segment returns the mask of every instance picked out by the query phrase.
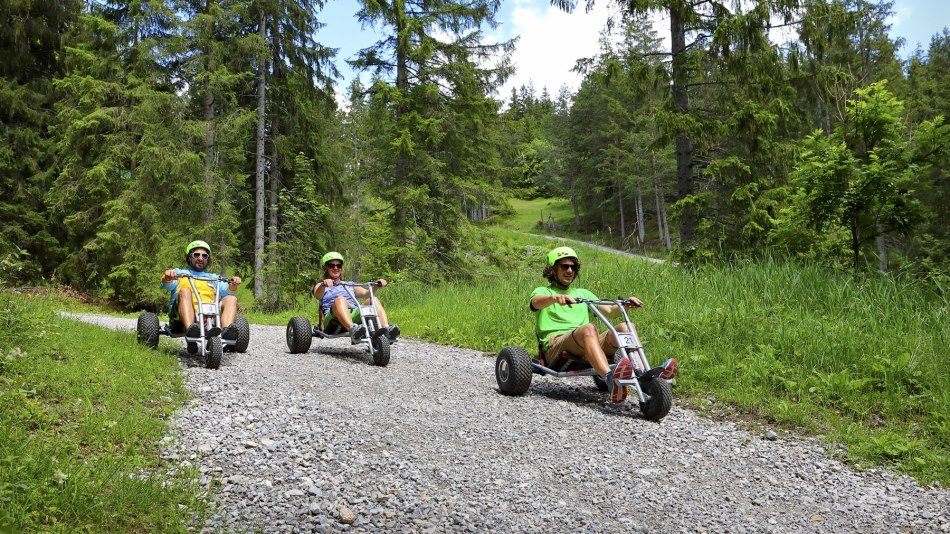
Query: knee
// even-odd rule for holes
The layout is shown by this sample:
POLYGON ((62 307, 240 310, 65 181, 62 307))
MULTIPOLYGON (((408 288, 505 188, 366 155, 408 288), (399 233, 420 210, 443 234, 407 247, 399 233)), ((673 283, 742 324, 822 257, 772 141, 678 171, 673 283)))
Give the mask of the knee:
POLYGON ((598 338, 598 333, 596 328, 591 322, 580 327, 575 331, 579 337, 590 339, 594 339, 598 338))
POLYGON ((625 323, 621 323, 617 325, 616 324, 615 329, 619 332, 628 332, 628 329, 625 323))
POLYGON ((349 307, 348 306, 348 302, 346 298, 342 296, 338 296, 334 299, 333 304, 334 306, 341 305, 349 307))
POLYGON ((235 307, 237 304, 237 300, 236 296, 230 295, 222 298, 222 306, 227 308, 231 307, 235 307))

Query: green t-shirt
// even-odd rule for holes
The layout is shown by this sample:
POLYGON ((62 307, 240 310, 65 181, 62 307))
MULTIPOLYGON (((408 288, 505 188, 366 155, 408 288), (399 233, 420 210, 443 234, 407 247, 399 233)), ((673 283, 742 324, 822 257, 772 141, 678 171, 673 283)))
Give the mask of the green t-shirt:
MULTIPOLYGON (((557 304, 553 304, 539 310, 532 310, 536 316, 536 335, 541 340, 543 349, 547 351, 548 339, 551 335, 567 333, 578 327, 590 322, 589 309, 586 304, 575 304, 571 306, 557 304)), ((536 296, 543 296, 563 294, 576 298, 584 298, 594 300, 599 299, 593 293, 585 289, 573 288, 562 290, 550 285, 536 288, 531 295, 531 300, 536 296)))

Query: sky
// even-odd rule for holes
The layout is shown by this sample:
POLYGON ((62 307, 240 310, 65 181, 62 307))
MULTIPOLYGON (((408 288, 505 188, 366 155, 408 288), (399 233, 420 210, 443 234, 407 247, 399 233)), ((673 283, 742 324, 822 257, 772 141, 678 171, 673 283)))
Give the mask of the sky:
MULTIPOLYGON (((497 19, 501 27, 485 35, 493 42, 518 37, 517 47, 512 57, 517 71, 499 91, 498 98, 507 98, 513 88, 532 83, 538 94, 546 87, 553 98, 563 85, 573 92, 580 85, 581 77, 572 71, 577 59, 596 55, 599 47, 598 40, 608 18, 612 3, 608 0, 597 0, 593 12, 585 13, 582 7, 569 15, 554 7, 546 0, 503 0, 497 19)), ((317 41, 329 47, 338 48, 337 65, 344 77, 338 81, 338 87, 344 90, 356 75, 343 60, 353 57, 359 49, 372 45, 379 38, 373 29, 361 27, 355 16, 358 6, 357 0, 329 0, 318 18, 327 25, 317 36, 317 41)), ((926 51, 933 35, 950 26, 950 0, 895 0, 891 32, 892 38, 903 37, 907 42, 899 53, 905 58, 910 56, 918 44, 926 51)), ((666 35, 668 21, 662 19, 657 22, 662 25, 660 36, 666 35)), ((363 79, 368 80, 369 76, 363 73, 363 79)))

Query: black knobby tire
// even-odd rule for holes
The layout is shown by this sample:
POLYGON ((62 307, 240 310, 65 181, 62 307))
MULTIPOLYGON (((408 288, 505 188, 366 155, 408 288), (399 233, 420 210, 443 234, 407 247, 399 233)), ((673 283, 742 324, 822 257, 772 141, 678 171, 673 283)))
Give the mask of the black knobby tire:
POLYGON ((223 343, 221 337, 216 336, 209 339, 208 344, 209 344, 208 349, 205 354, 206 362, 205 361, 207 369, 218 369, 220 366, 223 354, 223 343))
POLYGON ((313 329, 307 317, 292 317, 287 326, 286 335, 286 340, 290 353, 295 354, 306 353, 310 348, 313 337, 313 329))
POLYGON ((250 328, 246 318, 242 316, 237 316, 232 324, 238 331, 237 339, 233 345, 226 345, 225 350, 229 352, 245 353, 248 347, 250 338, 250 328))
POLYGON ((390 361, 390 351, 391 351, 389 339, 384 335, 379 335, 372 343, 374 349, 372 356, 374 365, 381 367, 387 366, 390 361))
POLYGON ((500 392, 506 395, 516 396, 521 395, 529 388, 532 377, 531 361, 527 351, 520 347, 507 346, 498 355, 495 366, 496 379, 500 392))
POLYGON ((142 312, 138 318, 137 325, 137 339, 139 343, 151 348, 157 348, 159 337, 160 327, 158 318, 156 314, 149 312, 142 312))
MULTIPOLYGON (((598 375, 594 374, 592 377, 596 387, 599 391, 606 392, 609 390, 608 386, 605 380, 598 375)), ((616 362, 619 361, 623 354, 624 350, 623 348, 618 348, 615 352, 611 359, 608 360, 608 365, 612 365, 616 362)))
POLYGON ((650 397, 649 401, 640 403, 640 411, 647 420, 658 422, 668 414, 672 406, 672 391, 670 382, 661 378, 655 378, 641 383, 641 388, 644 393, 650 397))

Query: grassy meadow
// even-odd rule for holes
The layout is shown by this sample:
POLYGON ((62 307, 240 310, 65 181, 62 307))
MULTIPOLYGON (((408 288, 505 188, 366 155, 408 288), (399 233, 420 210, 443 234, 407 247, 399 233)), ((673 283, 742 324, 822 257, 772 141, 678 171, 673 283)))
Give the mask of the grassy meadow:
POLYGON ((187 399, 176 357, 139 347, 133 333, 114 332, 55 316, 63 301, 0 291, 0 532, 75 531, 145 531, 180 532, 188 529, 188 520, 199 520, 207 505, 192 471, 167 474, 159 459, 159 441, 168 431, 167 420, 187 399))

